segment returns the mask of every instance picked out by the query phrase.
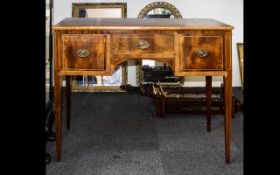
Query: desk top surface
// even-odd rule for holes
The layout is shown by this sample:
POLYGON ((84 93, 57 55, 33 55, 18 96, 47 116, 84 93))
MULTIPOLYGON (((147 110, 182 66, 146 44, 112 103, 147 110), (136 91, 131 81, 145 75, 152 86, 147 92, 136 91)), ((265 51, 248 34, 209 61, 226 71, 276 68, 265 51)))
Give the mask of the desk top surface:
POLYGON ((162 18, 150 18, 146 19, 134 18, 122 18, 124 19, 116 18, 66 18, 57 24, 58 25, 53 26, 53 30, 87 30, 91 29, 96 30, 143 30, 185 30, 183 29, 192 30, 232 30, 233 26, 223 23, 213 19, 203 18, 178 18, 174 19, 162 18))

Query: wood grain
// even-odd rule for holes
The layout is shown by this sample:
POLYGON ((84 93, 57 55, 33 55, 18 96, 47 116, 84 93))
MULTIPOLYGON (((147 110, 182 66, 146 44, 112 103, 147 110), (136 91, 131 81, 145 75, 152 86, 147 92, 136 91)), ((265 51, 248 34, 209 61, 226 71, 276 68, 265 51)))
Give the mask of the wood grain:
POLYGON ((179 39, 183 40, 181 46, 181 68, 183 71, 186 70, 223 70, 223 49, 222 36, 183 36, 179 39), (200 50, 202 50, 208 53, 208 56, 204 57, 199 57, 194 53, 200 50))
POLYGON ((86 69, 101 70, 105 70, 105 36, 107 35, 97 34, 64 34, 66 35, 62 35, 63 63, 63 68, 74 69, 72 70, 79 69, 86 69), (86 57, 81 57, 76 53, 81 49, 86 49, 89 53, 90 54, 86 57))

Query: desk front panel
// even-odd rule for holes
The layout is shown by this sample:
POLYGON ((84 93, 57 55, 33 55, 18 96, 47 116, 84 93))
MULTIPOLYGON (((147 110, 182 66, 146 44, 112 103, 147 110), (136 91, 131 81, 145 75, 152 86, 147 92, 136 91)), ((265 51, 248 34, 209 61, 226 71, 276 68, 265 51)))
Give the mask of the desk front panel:
POLYGON ((71 75, 75 74, 80 75, 111 75, 115 67, 128 60, 143 59, 151 59, 163 62, 171 67, 177 76, 200 75, 207 71, 209 75, 217 76, 225 74, 220 71, 225 71, 225 31, 203 31, 189 30, 167 31, 146 31, 130 30, 126 31, 110 30, 77 30, 75 31, 59 31, 61 46, 61 64, 62 62, 61 70, 63 75, 71 75))

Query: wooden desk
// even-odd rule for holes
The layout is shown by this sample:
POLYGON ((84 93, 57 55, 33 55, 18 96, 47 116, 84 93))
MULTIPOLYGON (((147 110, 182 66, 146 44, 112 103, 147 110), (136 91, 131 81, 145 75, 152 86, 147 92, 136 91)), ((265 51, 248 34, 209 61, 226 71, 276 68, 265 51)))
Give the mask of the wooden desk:
POLYGON ((116 66, 128 60, 137 59, 152 59, 160 61, 170 66, 173 70, 175 76, 207 76, 208 78, 212 76, 224 76, 225 96, 225 151, 226 163, 230 163, 231 120, 232 92, 232 62, 231 58, 232 38, 232 26, 217 21, 212 19, 120 19, 66 18, 53 27, 54 33, 54 93, 55 111, 56 133, 56 156, 57 160, 61 160, 61 80, 62 76, 86 75, 111 75, 116 66))

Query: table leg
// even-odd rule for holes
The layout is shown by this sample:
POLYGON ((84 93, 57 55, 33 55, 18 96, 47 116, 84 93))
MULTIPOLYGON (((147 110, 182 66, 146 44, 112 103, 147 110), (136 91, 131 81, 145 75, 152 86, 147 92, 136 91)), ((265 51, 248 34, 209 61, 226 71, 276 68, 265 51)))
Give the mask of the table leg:
POLYGON ((67 130, 71 129, 70 128, 71 114, 71 76, 66 76, 66 118, 67 130))
POLYGON ((212 76, 206 76, 206 95, 207 111, 207 131, 210 132, 211 132, 211 118, 212 102, 212 76))
POLYGON ((61 77, 59 76, 57 71, 55 71, 54 78, 54 94, 55 112, 55 116, 56 134, 56 157, 57 161, 61 160, 61 77))
POLYGON ((162 99, 158 97, 154 97, 154 103, 156 115, 157 117, 161 117, 162 113, 161 115, 162 111, 161 113, 162 109, 161 103, 162 99))
POLYGON ((227 71, 227 77, 224 77, 224 94, 225 112, 225 121, 224 125, 225 133, 225 149, 226 163, 230 163, 231 162, 230 153, 231 135, 231 128, 232 110, 232 74, 231 70, 229 71, 227 71))
POLYGON ((165 106, 166 101, 165 103, 165 97, 161 97, 161 118, 164 118, 165 116, 165 108, 166 104, 165 106))

